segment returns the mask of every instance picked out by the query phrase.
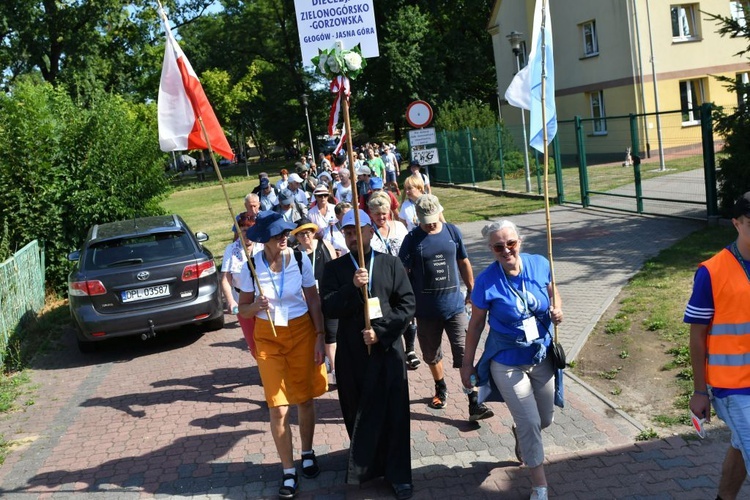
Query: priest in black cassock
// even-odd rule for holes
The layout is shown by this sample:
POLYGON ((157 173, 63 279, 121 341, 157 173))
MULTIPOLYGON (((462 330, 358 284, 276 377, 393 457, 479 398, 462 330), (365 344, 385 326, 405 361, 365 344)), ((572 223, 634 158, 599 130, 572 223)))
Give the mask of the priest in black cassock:
POLYGON ((396 498, 405 499, 412 496, 409 392, 402 336, 415 314, 415 297, 405 270, 398 258, 370 250, 370 241, 374 234, 369 217, 360 209, 360 218, 365 268, 359 268, 354 210, 346 213, 342 222, 342 231, 351 253, 326 263, 321 288, 322 306, 325 317, 338 319, 336 363, 337 383, 341 409, 351 443, 349 453, 347 480, 348 484, 358 484, 382 475, 393 487, 396 498), (367 286, 371 329, 365 329, 364 312, 365 305, 362 289, 367 286))

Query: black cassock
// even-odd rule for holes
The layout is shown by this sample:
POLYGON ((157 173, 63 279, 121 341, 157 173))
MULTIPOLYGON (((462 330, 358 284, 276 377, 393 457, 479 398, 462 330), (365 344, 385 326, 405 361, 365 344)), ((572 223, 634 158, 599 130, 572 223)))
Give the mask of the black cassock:
MULTIPOLYGON (((370 274, 371 288, 367 296, 379 298, 383 317, 371 320, 371 325, 379 340, 372 348, 369 355, 361 333, 364 328, 364 302, 362 292, 353 285, 353 276, 356 268, 350 254, 326 263, 321 288, 323 312, 326 317, 339 319, 335 365, 340 405, 350 441, 347 475, 347 483, 356 484, 381 476, 391 483, 411 483, 411 459, 409 395, 402 336, 415 313, 415 297, 402 263, 396 257, 375 252, 370 274)), ((365 266, 370 270, 370 253, 365 256, 365 266)))

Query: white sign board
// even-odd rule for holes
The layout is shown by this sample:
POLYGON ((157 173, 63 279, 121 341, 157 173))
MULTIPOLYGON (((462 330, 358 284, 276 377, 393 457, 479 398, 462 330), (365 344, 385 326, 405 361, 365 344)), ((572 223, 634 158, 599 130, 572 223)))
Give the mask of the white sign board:
POLYGON ((418 161, 420 165, 431 165, 439 163, 438 150, 437 148, 429 148, 425 149, 412 149, 411 154, 412 160, 418 161))
POLYGON ((409 131, 409 140, 412 147, 416 146, 420 146, 433 144, 437 144, 436 136, 436 132, 434 126, 429 128, 417 129, 409 131))
POLYGON ((331 49, 337 40, 342 42, 344 49, 350 49, 360 43, 363 58, 379 57, 378 44, 373 4, 373 0, 295 0, 296 17, 301 48, 303 65, 312 66, 311 59, 318 55, 318 49, 331 49))

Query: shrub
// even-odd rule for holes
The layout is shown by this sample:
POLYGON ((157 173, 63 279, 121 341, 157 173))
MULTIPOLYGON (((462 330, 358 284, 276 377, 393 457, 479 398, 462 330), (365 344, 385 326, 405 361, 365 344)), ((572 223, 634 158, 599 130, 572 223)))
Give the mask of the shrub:
POLYGON ((92 224, 160 213, 159 201, 169 188, 164 173, 165 156, 158 149, 155 104, 143 105, 128 103, 121 98, 101 92, 94 95, 86 107, 76 105, 66 93, 49 85, 22 81, 6 95, 0 96, 0 114, 4 119, 0 132, 0 210, 9 229, 1 234, 0 248, 13 252, 33 239, 38 239, 44 244, 46 252, 47 286, 59 292, 63 291, 70 266, 66 259, 67 254, 78 246, 92 224))

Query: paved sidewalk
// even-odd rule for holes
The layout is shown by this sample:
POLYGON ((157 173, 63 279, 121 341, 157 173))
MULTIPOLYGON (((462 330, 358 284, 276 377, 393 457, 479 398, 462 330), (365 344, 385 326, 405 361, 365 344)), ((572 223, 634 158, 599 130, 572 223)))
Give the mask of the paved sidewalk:
MULTIPOLYGON (((25 445, 10 454, 0 471, 0 497, 15 499, 44 498, 276 498, 280 470, 271 436, 257 368, 247 349, 237 324, 232 322, 222 331, 204 335, 185 333, 170 339, 160 336, 155 342, 127 344, 91 356, 78 354, 72 335, 61 350, 38 360, 31 376, 38 388, 32 405, 0 422, 0 430, 8 440, 21 440, 25 445)), ((572 378, 566 380, 566 407, 556 413, 555 423, 544 433, 551 498, 580 499, 627 498, 637 499, 714 498, 727 436, 719 425, 711 425, 705 441, 679 436, 653 441, 635 442, 642 425, 608 405, 572 378)), ((497 416, 478 425, 467 423, 467 401, 461 392, 457 370, 448 369, 449 400, 446 410, 432 410, 425 406, 432 394, 432 381, 426 366, 409 373, 411 400, 415 498, 529 498, 529 473, 514 460, 510 417, 504 405, 491 404, 497 416)), ((643 261, 702 225, 696 222, 643 217, 557 206, 552 215, 555 242, 556 270, 566 313, 562 339, 572 359, 579 350, 599 317, 643 261)), ((316 448, 323 471, 316 480, 301 479, 300 499, 335 499, 391 498, 389 486, 377 480, 360 487, 343 485, 348 441, 340 415, 334 386, 317 404, 316 448)), ((545 253, 543 211, 512 218, 524 232, 527 251, 545 253)), ((462 225, 476 273, 489 262, 490 255, 480 237, 481 222, 462 225)))

